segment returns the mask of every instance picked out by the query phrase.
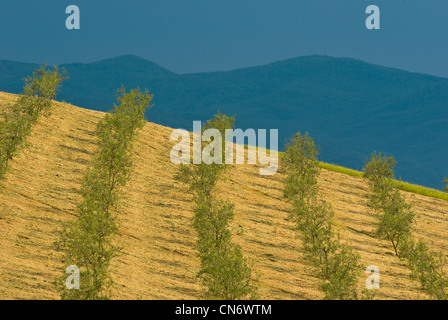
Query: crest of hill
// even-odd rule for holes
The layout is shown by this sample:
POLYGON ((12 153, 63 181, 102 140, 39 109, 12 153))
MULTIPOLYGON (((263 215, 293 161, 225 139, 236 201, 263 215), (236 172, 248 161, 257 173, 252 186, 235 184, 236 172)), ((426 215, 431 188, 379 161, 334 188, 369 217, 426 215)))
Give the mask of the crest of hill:
MULTIPOLYGON (((104 113, 79 108, 65 103, 56 103, 52 116, 41 118, 30 136, 30 146, 11 162, 11 168, 0 188, 0 299, 59 299, 52 281, 66 270, 61 261, 61 254, 55 251, 53 245, 63 222, 76 218, 82 180, 96 149, 95 126, 104 113)), ((149 122, 145 125, 136 142, 133 157, 134 168, 129 183, 123 190, 119 212, 120 236, 117 240, 123 247, 123 253, 113 261, 111 273, 114 280, 113 299, 201 299, 201 292, 195 275, 200 263, 194 248, 196 234, 191 225, 193 206, 192 195, 172 177, 178 168, 170 162, 170 151, 173 144, 169 139, 172 129, 149 122)), ((219 185, 220 195, 235 203, 235 219, 231 225, 233 240, 240 244, 259 279, 261 299, 308 299, 323 298, 317 287, 318 281, 304 258, 293 222, 287 219, 289 206, 282 197, 282 182, 285 177, 281 170, 274 176, 259 176, 258 165, 235 165, 219 185)), ((393 254, 389 243, 375 237, 375 217, 367 207, 368 184, 361 178, 322 169, 318 184, 326 199, 335 209, 335 226, 340 231, 342 240, 360 254, 362 266, 377 265, 381 273, 381 288, 378 293, 379 299, 423 299, 427 297, 402 263, 393 254)), ((413 204, 418 215, 414 233, 428 242, 434 248, 448 254, 448 207, 445 201, 405 192, 406 199, 413 204)), ((0 106, 5 106, 17 99, 14 94, 0 93, 0 106)), ((360 270, 359 287, 365 286, 364 270, 360 270)))
POLYGON ((122 80, 125 81, 132 77, 137 77, 138 79, 142 77, 149 78, 156 78, 174 75, 174 73, 152 62, 134 55, 124 55, 120 56, 86 64, 80 63, 66 64, 60 65, 69 71, 73 69, 77 71, 79 69, 84 72, 101 74, 106 73, 109 75, 123 75, 126 77, 122 80))

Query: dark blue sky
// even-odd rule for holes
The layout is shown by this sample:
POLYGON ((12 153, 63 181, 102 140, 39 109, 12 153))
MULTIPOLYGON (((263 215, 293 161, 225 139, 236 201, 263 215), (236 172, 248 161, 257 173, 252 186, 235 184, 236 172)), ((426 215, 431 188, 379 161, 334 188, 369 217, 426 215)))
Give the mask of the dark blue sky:
POLYGON ((71 1, 59 0, 0 0, 0 59, 53 64, 76 62, 90 62, 129 53, 134 54, 155 62, 175 72, 182 73, 223 70, 258 65, 302 55, 319 54, 341 57, 352 57, 377 64, 413 71, 448 77, 448 0, 442 0, 282 0, 156 0, 102 0, 71 1), (65 27, 65 7, 71 4, 79 5, 81 12, 81 29, 69 31, 65 27), (379 5, 381 12, 381 30, 366 30, 365 25, 365 8, 371 4, 379 5))

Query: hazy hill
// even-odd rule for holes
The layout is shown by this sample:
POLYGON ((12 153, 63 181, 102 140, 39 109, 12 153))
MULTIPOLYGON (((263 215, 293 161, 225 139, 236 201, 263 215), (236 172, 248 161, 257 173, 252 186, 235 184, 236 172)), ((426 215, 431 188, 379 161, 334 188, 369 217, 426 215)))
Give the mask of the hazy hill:
MULTIPOLYGON (((297 131, 309 131, 322 148, 322 160, 354 168, 359 170, 370 153, 375 150, 394 155, 398 161, 397 174, 407 181, 437 188, 442 188, 442 177, 447 176, 448 150, 448 79, 387 68, 352 59, 311 56, 281 61, 262 66, 230 71, 179 75, 171 72, 153 63, 132 55, 128 55, 93 63, 63 65, 68 71, 71 79, 64 84, 59 99, 87 108, 104 111, 111 108, 115 90, 120 86, 148 88, 154 95, 155 108, 151 112, 153 121, 162 125, 191 129, 192 121, 209 119, 217 110, 237 115, 237 126, 244 128, 280 128, 280 144, 297 131)), ((22 86, 21 79, 36 69, 36 65, 5 61, 0 61, 0 90, 19 93, 22 86)))
MULTIPOLYGON (((79 191, 83 177, 96 150, 95 128, 98 121, 105 114, 57 102, 52 116, 41 118, 30 136, 30 147, 11 162, 11 169, 0 186, 0 299, 59 299, 52 282, 65 269, 60 260, 61 256, 53 248, 61 222, 76 218, 76 207, 80 201, 79 191)), ((133 153, 134 169, 129 184, 124 188, 119 218, 121 235, 118 240, 123 248, 123 254, 114 260, 111 273, 116 284, 113 290, 113 298, 130 299, 200 299, 200 289, 194 275, 199 266, 199 260, 193 247, 197 235, 191 225, 193 200, 187 190, 172 178, 178 168, 170 162, 170 150, 173 144, 168 140, 172 129, 152 123, 147 123, 139 136, 133 153)), ((310 299, 321 298, 313 272, 304 260, 293 222, 288 220, 288 206, 282 197, 282 181, 285 177, 281 171, 273 176, 260 176, 256 165, 239 165, 233 167, 220 185, 221 194, 235 203, 235 220, 231 226, 233 237, 241 246, 259 278, 261 299, 310 299)), ((342 240, 360 254, 362 265, 378 265, 381 273, 381 288, 378 294, 379 299, 426 299, 426 295, 418 289, 419 283, 410 277, 409 272, 393 253, 389 243, 375 237, 375 217, 366 207, 368 187, 363 179, 322 170, 319 185, 327 201, 334 206, 336 228, 341 232, 342 240)), ((417 215, 415 235, 423 238, 435 249, 448 253, 448 208, 447 201, 406 193, 406 199, 414 204, 417 215)), ((0 108, 15 100, 16 96, 0 92, 0 108)), ((365 279, 361 276, 359 286, 364 286, 365 279)))

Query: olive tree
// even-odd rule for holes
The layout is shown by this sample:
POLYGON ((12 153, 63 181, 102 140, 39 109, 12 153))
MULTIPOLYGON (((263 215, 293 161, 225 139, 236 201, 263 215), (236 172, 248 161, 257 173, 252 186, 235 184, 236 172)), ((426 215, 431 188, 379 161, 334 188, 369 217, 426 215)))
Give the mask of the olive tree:
POLYGON ((394 188, 392 184, 396 162, 393 157, 388 157, 376 152, 371 155, 370 160, 364 165, 364 176, 369 179, 371 188, 373 193, 369 197, 369 201, 368 205, 377 213, 378 222, 377 235, 391 242, 395 253, 398 257, 398 249, 400 242, 411 234, 412 226, 415 215, 412 211, 412 206, 406 202, 400 191, 394 188))

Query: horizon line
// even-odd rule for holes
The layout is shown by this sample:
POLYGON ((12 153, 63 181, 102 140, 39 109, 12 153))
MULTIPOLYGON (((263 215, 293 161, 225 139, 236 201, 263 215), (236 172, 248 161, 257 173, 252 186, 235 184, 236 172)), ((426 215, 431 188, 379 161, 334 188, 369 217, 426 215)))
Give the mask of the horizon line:
MULTIPOLYGON (((178 75, 191 75, 195 74, 218 73, 230 72, 266 66, 280 62, 302 58, 317 57, 324 57, 334 59, 346 59, 358 61, 367 64, 388 69, 410 73, 429 76, 444 79, 448 79, 448 76, 444 76, 421 72, 411 71, 395 67, 391 67, 369 62, 362 60, 358 58, 342 56, 342 57, 333 56, 322 54, 312 54, 308 55, 296 56, 288 58, 276 60, 262 64, 244 67, 238 67, 226 70, 202 71, 196 72, 178 73, 171 70, 163 66, 158 63, 135 54, 130 53, 114 56, 105 58, 88 62, 74 62, 55 64, 51 64, 51 66, 62 66, 73 65, 77 64, 86 65, 93 64, 116 59, 130 56, 138 58, 147 62, 152 63, 165 70, 171 73, 178 75)), ((0 58, 0 61, 4 61, 17 63, 30 64, 38 66, 47 62, 45 61, 40 63, 34 62, 28 62, 15 60, 5 59, 0 58)))

